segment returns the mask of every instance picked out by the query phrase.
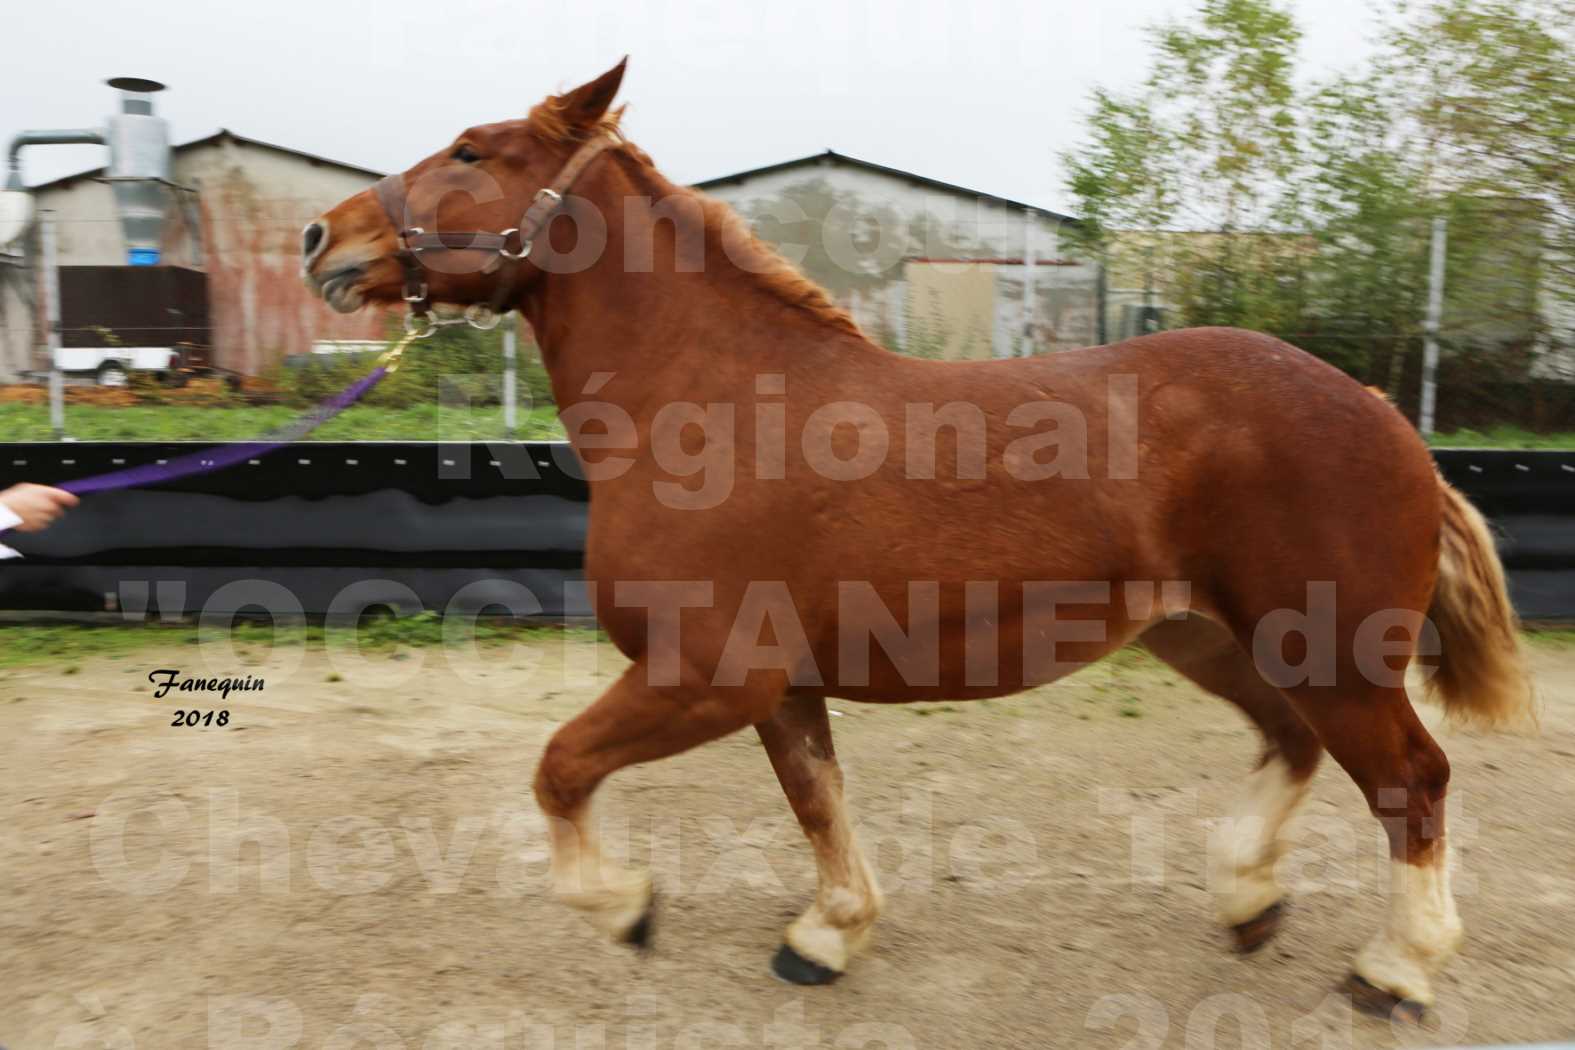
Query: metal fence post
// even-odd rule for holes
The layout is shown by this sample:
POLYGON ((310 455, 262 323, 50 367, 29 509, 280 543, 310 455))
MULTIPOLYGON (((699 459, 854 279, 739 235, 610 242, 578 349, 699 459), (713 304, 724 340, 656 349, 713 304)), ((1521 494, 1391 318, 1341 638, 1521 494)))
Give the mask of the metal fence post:
POLYGON ((43 292, 45 299, 46 340, 50 357, 49 397, 50 403, 50 423, 56 440, 65 440, 65 428, 63 398, 63 379, 59 364, 59 352, 61 348, 61 313, 55 218, 53 210, 47 210, 42 213, 41 229, 43 273, 43 292))
POLYGON ((1440 216, 1433 219, 1432 230, 1428 304, 1425 324, 1421 398, 1419 412, 1419 430, 1425 436, 1434 433, 1436 394, 1436 376, 1439 353, 1437 339, 1441 317, 1445 268, 1445 251, 1447 231, 1447 218, 1440 216))
POLYGON ((511 313, 503 326, 504 384, 502 393, 505 433, 509 439, 513 439, 516 432, 516 360, 518 315, 511 313))

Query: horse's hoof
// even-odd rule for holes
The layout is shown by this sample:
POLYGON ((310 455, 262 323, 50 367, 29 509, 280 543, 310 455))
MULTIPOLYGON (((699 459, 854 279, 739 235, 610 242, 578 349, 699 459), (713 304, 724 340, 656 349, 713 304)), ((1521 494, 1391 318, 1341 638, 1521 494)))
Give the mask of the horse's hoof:
POLYGON ((821 965, 805 958, 787 944, 782 944, 772 961, 772 970, 777 977, 789 983, 800 985, 823 985, 831 983, 841 976, 840 972, 821 965))
POLYGON ((654 922, 655 896, 647 904, 646 910, 641 916, 620 938, 621 942, 631 946, 638 950, 643 951, 649 948, 649 940, 654 922))
POLYGON ((1346 989, 1350 995, 1353 1007, 1375 1017, 1398 1020, 1420 1026, 1426 1014, 1426 1007, 1420 1002, 1401 998, 1372 984, 1364 978, 1354 973, 1347 978, 1346 989))
POLYGON ((1255 952, 1270 940, 1277 932, 1286 907, 1286 902, 1282 900, 1270 906, 1256 917, 1230 927, 1235 950, 1243 955, 1255 952))

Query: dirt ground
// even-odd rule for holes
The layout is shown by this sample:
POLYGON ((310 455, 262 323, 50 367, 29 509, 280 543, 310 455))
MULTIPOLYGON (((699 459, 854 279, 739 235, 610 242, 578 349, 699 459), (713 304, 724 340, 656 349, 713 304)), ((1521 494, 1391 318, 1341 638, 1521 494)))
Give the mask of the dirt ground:
POLYGON ((752 734, 615 776, 600 796, 608 838, 654 871, 660 897, 653 949, 644 955, 597 940, 585 922, 546 898, 544 837, 528 792, 535 759, 552 728, 585 704, 621 667, 617 655, 579 635, 537 637, 526 645, 402 651, 357 663, 320 651, 230 652, 226 646, 165 647, 8 671, 0 681, 0 1043, 12 1050, 55 1048, 451 1048, 883 1047, 1353 1047, 1542 1041, 1575 1035, 1575 645, 1532 648, 1544 709, 1539 736, 1439 735, 1455 766, 1451 813, 1467 947, 1440 980, 1436 1024, 1420 1034, 1352 1013, 1336 989, 1354 952, 1383 919, 1386 888, 1383 838, 1345 775, 1326 762, 1280 871, 1295 899, 1280 936, 1254 958, 1234 957, 1212 921, 1204 842, 1254 758, 1255 738, 1235 711, 1146 660, 1128 657, 1012 700, 888 708, 833 704, 851 805, 889 897, 874 945, 835 986, 807 990, 776 982, 767 968, 783 929, 813 893, 813 863, 752 734), (155 700, 146 675, 157 668, 263 676, 263 691, 155 700), (229 710, 227 727, 171 727, 175 710, 229 710))

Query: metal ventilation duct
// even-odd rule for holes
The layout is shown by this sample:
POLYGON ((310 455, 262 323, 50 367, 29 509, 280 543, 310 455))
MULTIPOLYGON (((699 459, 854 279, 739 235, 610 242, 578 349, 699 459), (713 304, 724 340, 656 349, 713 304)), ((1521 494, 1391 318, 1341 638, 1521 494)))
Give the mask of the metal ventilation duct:
POLYGON ((107 137, 111 155, 108 176, 113 189, 126 243, 127 262, 133 265, 150 265, 158 262, 168 202, 167 186, 172 178, 168 123, 153 111, 153 94, 164 89, 163 83, 137 78, 114 78, 107 83, 122 92, 121 111, 108 119, 107 137))
POLYGON ((151 265, 158 262, 169 199, 168 189, 172 175, 168 123, 154 113, 153 95, 165 88, 160 82, 138 78, 114 78, 106 83, 121 92, 121 110, 109 118, 105 128, 23 131, 11 141, 8 152, 9 172, 6 189, 21 191, 24 185, 20 170, 20 154, 23 147, 47 144, 107 144, 111 153, 106 178, 112 187, 125 241, 128 264, 151 265))

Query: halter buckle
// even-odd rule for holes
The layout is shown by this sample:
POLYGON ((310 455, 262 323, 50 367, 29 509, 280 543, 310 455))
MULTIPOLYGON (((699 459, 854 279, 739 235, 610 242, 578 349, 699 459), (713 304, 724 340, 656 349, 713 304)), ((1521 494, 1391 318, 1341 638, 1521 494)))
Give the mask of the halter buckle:
POLYGON ((520 251, 516 253, 508 251, 507 240, 512 236, 520 234, 519 228, 511 228, 501 232, 502 241, 497 252, 504 257, 516 261, 522 260, 530 255, 532 248, 532 240, 522 238, 520 251))
POLYGON ((544 198, 552 200, 556 204, 561 204, 563 197, 560 193, 548 187, 543 187, 536 192, 534 200, 539 201, 544 198))
POLYGON ((404 229, 399 232, 399 238, 401 246, 403 249, 412 253, 418 253, 424 249, 421 247, 415 247, 410 244, 410 239, 412 235, 417 236, 423 235, 426 231, 421 227, 410 227, 404 229))
POLYGON ((413 339, 424 339, 434 334, 440 325, 436 317, 429 311, 416 312, 412 311, 405 316, 404 327, 408 336, 413 339))
POLYGON ((480 303, 473 303, 468 306, 464 313, 464 319, 471 327, 485 331, 495 329, 502 317, 488 305, 480 303))
POLYGON ((425 302, 429 296, 429 289, 427 283, 423 281, 413 288, 411 283, 407 281, 402 291, 402 300, 408 303, 418 303, 425 302))

